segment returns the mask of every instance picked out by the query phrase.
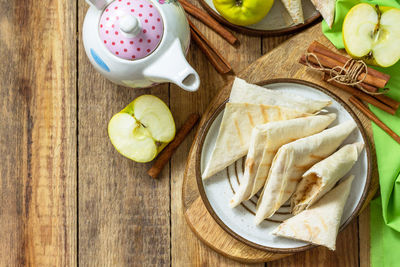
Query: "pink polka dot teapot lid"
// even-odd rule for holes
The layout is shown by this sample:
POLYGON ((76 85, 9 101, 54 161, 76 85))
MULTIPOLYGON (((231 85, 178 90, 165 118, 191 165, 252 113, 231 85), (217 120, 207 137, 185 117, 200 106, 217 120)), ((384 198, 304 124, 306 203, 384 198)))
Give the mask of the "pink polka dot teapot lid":
POLYGON ((99 22, 99 33, 101 41, 112 54, 120 58, 127 60, 138 60, 146 57, 156 50, 162 38, 164 30, 163 20, 158 10, 152 2, 147 0, 115 0, 108 5, 104 10, 99 22))

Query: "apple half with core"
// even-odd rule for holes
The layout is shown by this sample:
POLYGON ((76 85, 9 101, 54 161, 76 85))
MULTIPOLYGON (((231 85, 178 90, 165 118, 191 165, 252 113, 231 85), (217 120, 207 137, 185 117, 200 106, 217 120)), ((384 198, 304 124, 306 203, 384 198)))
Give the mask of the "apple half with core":
POLYGON ((112 117, 108 125, 108 132, 111 142, 117 151, 126 157, 137 162, 148 162, 154 159, 157 155, 175 136, 176 129, 173 117, 168 107, 163 101, 156 97, 151 95, 143 95, 137 98, 121 111, 112 117))
POLYGON ((213 0, 213 4, 222 17, 233 24, 242 26, 246 26, 257 23, 263 19, 267 15, 271 8, 275 0, 213 0))
POLYGON ((367 63, 384 67, 388 67, 395 64, 400 58, 400 9, 389 7, 374 6, 366 3, 361 3, 350 9, 344 20, 342 32, 345 48, 348 54, 354 58, 362 59, 367 63))

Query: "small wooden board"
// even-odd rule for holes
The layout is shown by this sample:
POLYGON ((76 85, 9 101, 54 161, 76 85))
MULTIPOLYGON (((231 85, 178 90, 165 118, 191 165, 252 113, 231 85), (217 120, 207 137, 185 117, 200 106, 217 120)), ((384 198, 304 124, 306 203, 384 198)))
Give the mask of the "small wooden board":
MULTIPOLYGON (((249 246, 239 241, 226 232, 216 223, 208 212, 200 196, 197 186, 195 174, 195 162, 196 152, 199 148, 199 136, 196 135, 188 157, 184 178, 182 192, 183 210, 187 223, 196 235, 207 245, 221 254, 233 259, 244 262, 263 262, 275 260, 290 255, 288 254, 280 254, 262 251, 249 246)), ((348 103, 348 94, 322 81, 322 74, 313 70, 309 70, 304 66, 298 63, 301 54, 305 52, 307 48, 312 41, 316 40, 334 50, 333 46, 329 41, 321 32, 321 25, 318 24, 288 40, 278 47, 260 58, 238 74, 238 77, 242 78, 251 83, 256 83, 264 80, 278 78, 294 78, 306 80, 320 85, 328 89, 348 103)), ((205 124, 218 107, 226 100, 230 93, 232 82, 231 81, 221 89, 204 113, 199 125, 198 134, 205 126, 205 124)), ((370 189, 364 207, 368 205, 369 202, 375 194, 379 185, 375 149, 373 142, 371 142, 372 170, 372 176, 370 189)), ((372 131, 370 121, 361 113, 357 110, 353 109, 359 118, 365 129, 369 139, 372 140, 372 131)))

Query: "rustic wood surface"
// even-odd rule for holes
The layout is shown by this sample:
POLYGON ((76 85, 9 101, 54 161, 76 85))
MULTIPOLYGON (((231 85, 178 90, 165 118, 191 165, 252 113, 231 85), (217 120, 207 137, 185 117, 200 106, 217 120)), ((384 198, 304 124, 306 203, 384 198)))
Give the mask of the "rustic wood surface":
MULTIPOLYGON (((0 149, 1 154, 0 221, 0 266, 165 266, 246 266, 215 252, 197 238, 184 220, 181 191, 186 160, 194 137, 193 131, 180 147, 157 181, 149 178, 146 173, 151 164, 134 163, 118 154, 109 141, 107 134, 107 124, 112 115, 124 107, 137 96, 150 93, 162 98, 171 108, 177 127, 181 126, 187 115, 196 111, 202 114, 220 89, 233 75, 221 77, 193 43, 187 58, 198 71, 202 80, 201 89, 195 93, 187 93, 172 85, 165 84, 149 89, 135 90, 117 86, 107 81, 92 68, 84 52, 81 35, 82 23, 88 7, 84 0, 14 1, 0 0, 0 56, 1 94, 0 149)), ((251 266, 336 266, 369 266, 369 242, 368 213, 359 217, 339 238, 340 249, 334 253, 320 248, 269 263, 251 266)), ((227 59, 237 73, 289 37, 260 38, 236 34, 242 43, 239 48, 232 47, 208 28, 193 19, 196 25, 227 59)))

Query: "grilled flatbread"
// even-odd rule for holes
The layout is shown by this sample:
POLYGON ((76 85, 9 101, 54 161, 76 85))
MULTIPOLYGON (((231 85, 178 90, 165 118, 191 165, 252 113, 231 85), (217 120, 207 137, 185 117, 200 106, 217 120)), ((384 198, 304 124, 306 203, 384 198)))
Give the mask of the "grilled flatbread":
POLYGON ((356 123, 351 120, 345 122, 314 135, 300 139, 282 146, 275 155, 262 193, 259 199, 256 215, 256 224, 261 223, 264 219, 272 216, 290 197, 294 192, 304 172, 317 162, 325 158, 335 151, 356 127, 356 123))
POLYGON ((258 125, 253 129, 250 141, 250 145, 246 160, 244 174, 239 187, 230 203, 231 207, 235 207, 243 201, 248 199, 255 195, 263 186, 267 178, 268 172, 274 156, 277 151, 282 145, 307 136, 320 132, 336 119, 336 115, 332 113, 327 115, 320 115, 302 118, 298 118, 284 121, 271 122, 263 125, 258 125))
POLYGON ((336 152, 327 158, 317 163, 302 175, 303 177, 296 189, 296 190, 291 199, 292 214, 297 214, 310 206, 317 201, 330 190, 332 189, 339 179, 343 177, 353 166, 357 160, 360 153, 365 145, 361 142, 346 145, 336 152))
POLYGON ((281 0, 292 19, 295 25, 304 23, 304 19, 302 5, 301 0, 281 0))
POLYGON ((202 178, 204 179, 208 178, 227 167, 239 159, 247 154, 252 130, 256 125, 274 121, 284 120, 307 116, 311 114, 305 113, 282 107, 242 103, 227 103, 225 109, 218 135, 211 157, 203 173, 202 178))
POLYGON ((318 245, 322 245, 332 250, 335 250, 336 240, 344 207, 349 195, 354 176, 351 175, 309 208, 290 218, 278 226, 273 232, 274 235, 308 242, 318 245))
POLYGON ((273 105, 285 107, 306 113, 314 113, 319 111, 325 107, 331 104, 331 100, 316 100, 307 98, 294 94, 269 89, 256 85, 247 83, 246 81, 239 78, 235 78, 230 95, 229 102, 234 103, 247 103, 269 105, 273 105))
POLYGON ((331 28, 334 21, 335 13, 335 6, 336 0, 311 0, 311 1, 315 7, 320 13, 330 28, 331 28))

